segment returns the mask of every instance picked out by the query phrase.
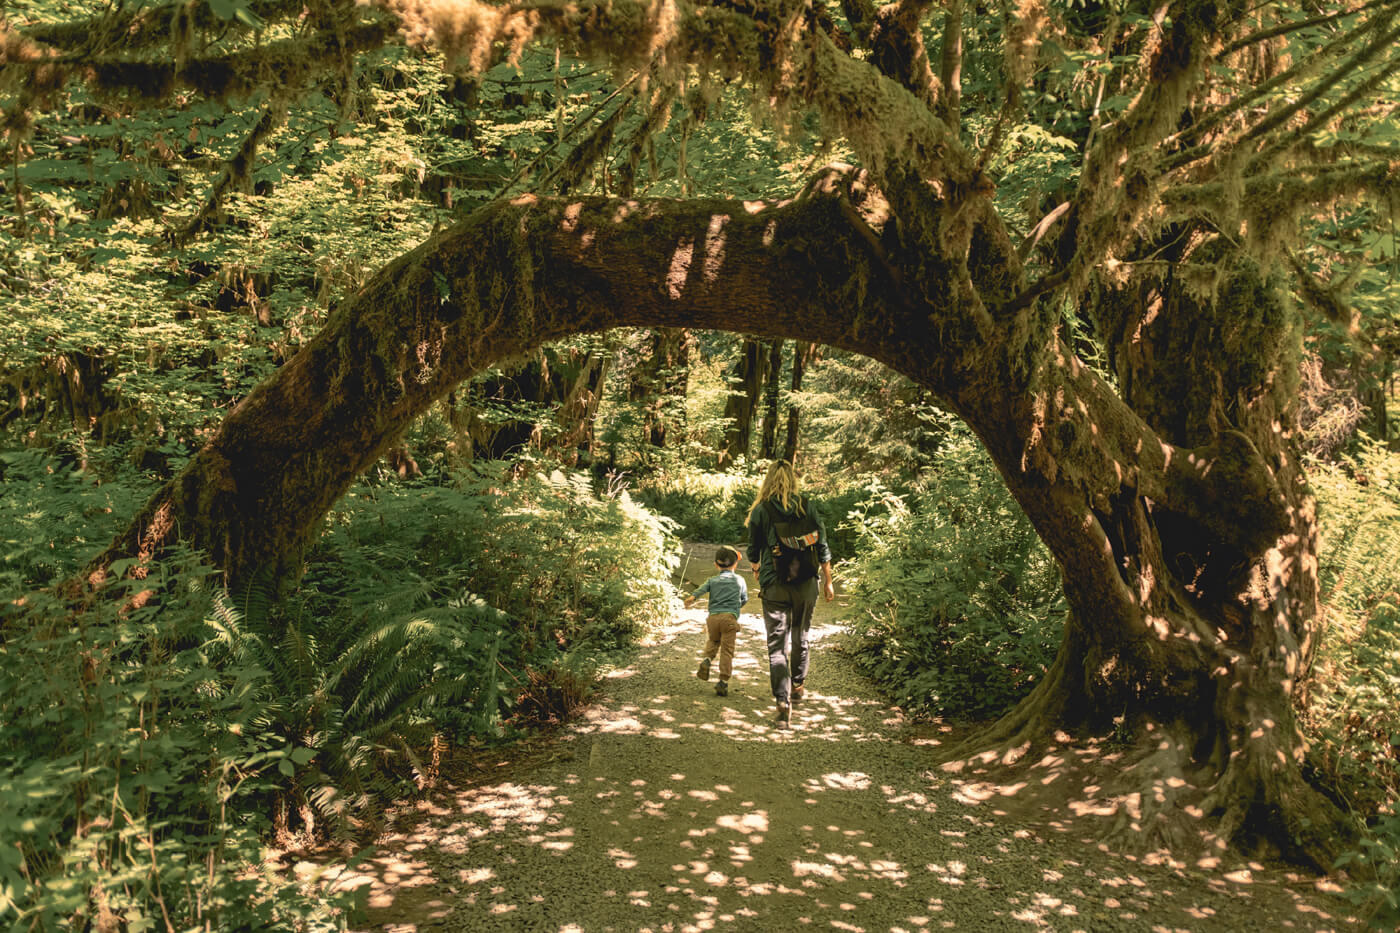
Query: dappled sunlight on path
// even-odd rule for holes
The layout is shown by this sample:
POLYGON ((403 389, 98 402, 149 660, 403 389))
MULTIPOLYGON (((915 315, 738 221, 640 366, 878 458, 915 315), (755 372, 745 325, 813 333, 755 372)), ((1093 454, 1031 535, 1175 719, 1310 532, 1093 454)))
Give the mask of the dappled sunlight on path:
POLYGON ((703 613, 698 606, 605 681, 603 698, 561 736, 548 760, 515 768, 488 783, 443 792, 395 814, 377 856, 338 878, 339 885, 367 885, 375 930, 659 931, 772 930, 910 931, 961 930, 1211 931, 1341 929, 1335 909, 1307 883, 1246 883, 1108 854, 1071 836, 996 815, 998 795, 935 771, 932 752, 951 737, 948 729, 911 726, 882 702, 824 637, 816 645, 807 698, 794 712, 792 731, 775 730, 759 619, 744 616, 730 695, 719 697, 693 674, 703 645, 703 613))

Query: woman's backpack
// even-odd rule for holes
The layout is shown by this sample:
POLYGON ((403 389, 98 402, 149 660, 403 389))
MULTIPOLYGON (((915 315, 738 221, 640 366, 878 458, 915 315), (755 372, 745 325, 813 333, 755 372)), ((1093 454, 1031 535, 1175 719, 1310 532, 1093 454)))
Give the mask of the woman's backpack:
POLYGON ((801 501, 801 514, 792 519, 781 519, 771 499, 762 503, 773 528, 775 542, 772 547, 778 582, 785 584, 795 584, 804 582, 817 576, 819 564, 816 546, 820 536, 820 529, 805 496, 801 501))

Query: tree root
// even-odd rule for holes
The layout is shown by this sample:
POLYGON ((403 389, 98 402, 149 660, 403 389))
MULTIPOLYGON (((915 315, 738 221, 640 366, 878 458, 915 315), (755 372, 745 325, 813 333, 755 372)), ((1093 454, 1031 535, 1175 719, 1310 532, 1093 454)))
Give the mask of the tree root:
POLYGON ((1200 731, 1184 719, 1165 724, 1145 717, 1117 724, 1112 732, 1068 734, 1074 703, 1053 669, 1035 692, 1002 719, 945 752, 939 769, 953 781, 962 783, 968 800, 999 800, 999 811, 1033 822, 1046 821, 1061 829, 1070 825, 1113 850, 1153 860, 1212 869, 1241 856, 1286 860, 1327 874, 1356 835, 1357 828, 1335 804, 1307 783, 1293 761, 1285 756, 1275 735, 1262 744, 1257 735, 1224 761, 1215 756, 1199 757, 1200 731))

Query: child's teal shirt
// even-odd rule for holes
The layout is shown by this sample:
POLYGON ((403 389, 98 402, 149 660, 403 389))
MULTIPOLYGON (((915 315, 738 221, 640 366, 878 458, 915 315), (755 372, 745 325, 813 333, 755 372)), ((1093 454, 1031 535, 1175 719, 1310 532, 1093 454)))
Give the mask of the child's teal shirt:
POLYGON ((746 582, 732 570, 724 570, 710 578, 692 594, 697 600, 702 594, 709 593, 709 614, 724 613, 731 613, 738 616, 743 605, 748 599, 746 582))

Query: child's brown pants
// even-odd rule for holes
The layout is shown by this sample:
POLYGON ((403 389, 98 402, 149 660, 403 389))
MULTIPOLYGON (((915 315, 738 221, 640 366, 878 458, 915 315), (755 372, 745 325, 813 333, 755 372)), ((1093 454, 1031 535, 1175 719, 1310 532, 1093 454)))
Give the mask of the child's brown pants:
POLYGON ((707 616, 708 639, 705 650, 705 657, 712 659, 719 653, 719 672, 718 679, 726 681, 730 679, 737 636, 739 629, 738 617, 732 613, 716 613, 707 616))

